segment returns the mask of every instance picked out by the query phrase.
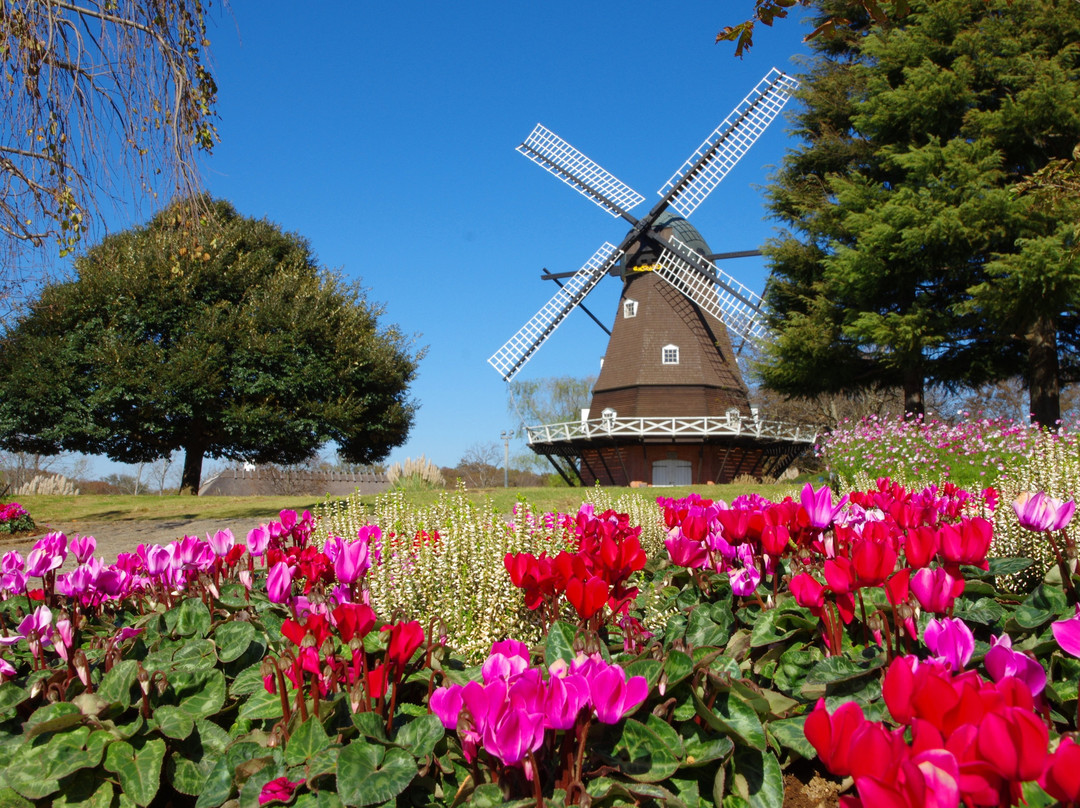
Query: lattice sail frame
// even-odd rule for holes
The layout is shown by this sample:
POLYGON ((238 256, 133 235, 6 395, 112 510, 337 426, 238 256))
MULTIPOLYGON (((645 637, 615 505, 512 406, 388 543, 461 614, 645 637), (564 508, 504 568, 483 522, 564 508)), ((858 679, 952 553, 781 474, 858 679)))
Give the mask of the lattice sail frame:
POLYGON ((541 124, 538 124, 517 150, 616 218, 627 212, 644 200, 644 196, 634 190, 541 124))
POLYGON ((699 307, 726 325, 729 332, 733 332, 743 339, 757 342, 763 340, 767 332, 761 316, 763 301, 759 296, 676 238, 671 238, 672 242, 683 256, 664 247, 652 271, 687 297, 699 307), (720 282, 715 282, 693 266, 691 261, 696 261, 711 268, 720 282))
POLYGON ((599 281, 624 254, 613 245, 605 242, 593 255, 541 309, 507 343, 487 360, 497 370, 505 381, 510 381, 521 369, 574 308, 589 294, 599 281))
POLYGON ((797 80, 773 68, 706 139, 658 192, 663 197, 693 171, 688 183, 669 199, 669 205, 687 219, 743 156, 777 116, 798 86, 797 80))

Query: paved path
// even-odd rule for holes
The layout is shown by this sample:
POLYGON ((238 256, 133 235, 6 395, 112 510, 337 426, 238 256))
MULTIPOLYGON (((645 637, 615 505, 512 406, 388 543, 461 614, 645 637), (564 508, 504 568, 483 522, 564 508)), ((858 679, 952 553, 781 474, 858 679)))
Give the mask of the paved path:
MULTIPOLYGON (((231 529, 238 540, 243 541, 250 530, 260 524, 265 524, 268 520, 239 519, 233 520, 224 519, 200 520, 168 519, 164 520, 135 520, 100 522, 73 521, 61 524, 38 524, 42 532, 59 531, 72 538, 76 535, 93 535, 97 541, 96 554, 108 561, 114 560, 119 552, 133 552, 139 544, 164 544, 186 535, 192 535, 204 538, 207 533, 226 528, 231 529)), ((14 548, 25 555, 39 536, 14 538, 0 536, 0 555, 14 548)))

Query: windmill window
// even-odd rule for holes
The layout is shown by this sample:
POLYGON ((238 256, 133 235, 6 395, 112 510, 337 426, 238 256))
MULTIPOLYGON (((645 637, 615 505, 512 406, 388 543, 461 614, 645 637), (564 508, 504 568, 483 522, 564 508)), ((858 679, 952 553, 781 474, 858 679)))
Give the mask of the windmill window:
POLYGON ((638 301, 631 299, 626 299, 623 304, 623 314, 624 318, 631 318, 636 317, 638 306, 638 301))
POLYGON ((675 365, 679 364, 679 350, 678 346, 672 345, 663 346, 662 353, 662 363, 666 365, 675 365))

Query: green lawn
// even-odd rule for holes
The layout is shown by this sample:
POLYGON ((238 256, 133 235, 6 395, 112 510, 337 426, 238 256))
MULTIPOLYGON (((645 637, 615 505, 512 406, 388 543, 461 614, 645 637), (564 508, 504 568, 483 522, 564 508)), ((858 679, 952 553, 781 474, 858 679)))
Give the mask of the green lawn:
MULTIPOLYGON (((99 522, 166 519, 241 519, 269 517, 284 509, 314 509, 324 498, 289 496, 232 497, 198 497, 174 495, 81 495, 77 496, 31 495, 17 498, 36 521, 57 524, 75 520, 99 522)), ((498 512, 508 513, 517 501, 526 500, 538 511, 575 512, 589 492, 582 488, 500 488, 468 491, 469 498, 477 500, 490 499, 498 512)), ((645 498, 653 499, 658 496, 682 497, 692 490, 706 497, 728 501, 741 494, 756 492, 774 501, 797 491, 797 486, 786 483, 774 485, 733 485, 651 488, 616 488, 604 489, 613 496, 633 492, 645 498)), ((406 500, 419 506, 431 504, 439 497, 440 491, 407 492, 406 500)), ((375 496, 362 497, 365 504, 374 504, 375 496)))

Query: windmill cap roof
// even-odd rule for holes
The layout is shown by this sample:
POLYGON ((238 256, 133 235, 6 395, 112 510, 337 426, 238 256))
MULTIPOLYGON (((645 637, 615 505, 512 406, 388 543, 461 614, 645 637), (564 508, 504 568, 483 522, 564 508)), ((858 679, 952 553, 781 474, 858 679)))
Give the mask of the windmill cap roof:
POLYGON ((712 251, 698 230, 688 221, 677 213, 666 211, 657 219, 656 230, 672 229, 676 238, 694 251, 704 256, 710 255, 712 251))

